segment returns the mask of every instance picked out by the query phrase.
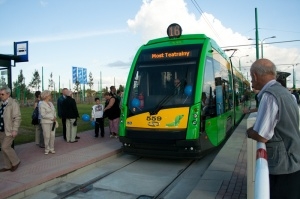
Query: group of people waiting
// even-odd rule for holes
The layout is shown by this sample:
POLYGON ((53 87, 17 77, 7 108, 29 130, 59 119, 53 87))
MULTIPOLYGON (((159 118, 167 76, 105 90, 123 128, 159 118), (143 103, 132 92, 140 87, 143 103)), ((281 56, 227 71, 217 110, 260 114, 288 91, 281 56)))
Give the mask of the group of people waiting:
MULTIPOLYGON (((4 172, 9 171, 13 172, 17 170, 21 162, 13 147, 13 142, 18 133, 21 122, 21 113, 19 103, 11 97, 11 89, 7 87, 2 87, 0 90, 0 141, 2 154, 4 162, 4 167, 0 168, 0 172, 4 172)), ((55 141, 55 131, 58 126, 55 107, 52 102, 52 98, 51 91, 45 90, 44 92, 36 91, 35 94, 36 100, 34 104, 34 108, 38 107, 38 124, 36 125, 35 142, 38 146, 45 149, 44 154, 55 153, 55 149, 54 145, 55 141)), ((95 137, 99 137, 99 126, 101 131, 101 137, 104 137, 104 118, 107 117, 109 121, 110 137, 118 137, 118 133, 120 112, 120 103, 121 99, 114 86, 110 86, 111 91, 104 94, 105 99, 106 99, 104 108, 99 98, 95 98, 95 104, 92 109, 92 118, 95 122, 95 137)), ((79 114, 75 100, 72 96, 72 92, 65 87, 62 91, 62 95, 57 101, 58 117, 61 119, 63 128, 63 137, 66 142, 73 143, 78 142, 79 137, 77 135, 77 119, 79 118, 79 114)))
MULTIPOLYGON (((51 92, 47 90, 42 92, 38 91, 35 92, 36 100, 34 108, 38 107, 39 111, 39 122, 36 126, 36 133, 35 140, 36 144, 45 149, 45 154, 55 153, 54 146, 55 134, 55 130, 58 125, 55 108, 51 100, 51 92)), ((104 137, 104 118, 107 117, 109 121, 110 137, 118 137, 118 133, 120 112, 120 101, 121 99, 116 90, 114 86, 110 86, 110 92, 106 92, 104 95, 105 99, 105 105, 101 104, 101 101, 99 97, 95 97, 95 104, 92 108, 91 117, 91 121, 93 121, 95 125, 95 137, 99 137, 99 127, 101 137, 104 137)), ((72 96, 73 92, 65 88, 62 91, 62 95, 58 98, 57 103, 57 116, 61 119, 63 131, 63 137, 65 141, 69 143, 73 143, 78 142, 79 136, 77 136, 77 120, 79 117, 79 113, 77 107, 76 101, 72 96)))
MULTIPOLYGON (((34 108, 38 107, 38 124, 34 126, 36 126, 35 140, 36 144, 45 149, 45 155, 48 155, 50 153, 55 153, 54 147, 55 137, 55 131, 58 126, 58 122, 56 116, 56 111, 55 107, 52 102, 52 98, 51 91, 46 90, 42 92, 37 90, 35 93, 36 101, 34 105, 34 108)), ((63 128, 63 134, 64 140, 70 143, 74 143, 78 141, 79 137, 77 137, 77 119, 79 115, 75 99, 72 98, 72 92, 65 87, 62 92, 62 96, 58 99, 57 103, 58 115, 60 119, 61 117, 63 128)))

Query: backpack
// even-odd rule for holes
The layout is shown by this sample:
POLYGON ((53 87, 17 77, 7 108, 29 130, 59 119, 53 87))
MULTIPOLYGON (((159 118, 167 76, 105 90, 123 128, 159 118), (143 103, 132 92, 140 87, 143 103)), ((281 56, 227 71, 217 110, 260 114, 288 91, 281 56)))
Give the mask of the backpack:
POLYGON ((38 105, 37 105, 32 114, 32 123, 31 121, 32 125, 38 125, 39 123, 38 117, 39 115, 39 110, 38 105))

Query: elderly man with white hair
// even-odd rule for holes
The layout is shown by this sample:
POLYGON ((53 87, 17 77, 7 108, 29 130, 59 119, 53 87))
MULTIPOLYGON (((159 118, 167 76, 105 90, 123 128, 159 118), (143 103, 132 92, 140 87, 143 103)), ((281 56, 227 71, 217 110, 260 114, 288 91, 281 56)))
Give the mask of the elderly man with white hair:
POLYGON ((62 106, 62 113, 64 118, 66 118, 66 141, 70 143, 74 143, 79 141, 77 139, 76 141, 77 127, 77 118, 79 117, 79 113, 77 107, 75 99, 72 98, 72 91, 69 90, 67 93, 66 99, 63 101, 62 106))

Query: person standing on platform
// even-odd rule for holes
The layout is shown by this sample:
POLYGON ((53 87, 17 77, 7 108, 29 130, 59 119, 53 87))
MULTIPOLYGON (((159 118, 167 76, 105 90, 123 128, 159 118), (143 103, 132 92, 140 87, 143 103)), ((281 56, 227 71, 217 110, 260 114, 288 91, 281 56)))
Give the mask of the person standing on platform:
POLYGON ((72 98, 72 91, 69 91, 68 90, 66 99, 63 101, 62 106, 62 117, 66 118, 66 141, 72 143, 78 142, 78 140, 76 140, 77 128, 77 119, 79 116, 79 115, 75 99, 72 98))
POLYGON ((121 109, 121 105, 123 100, 123 92, 122 92, 119 90, 117 90, 117 97, 119 101, 119 105, 121 109))
POLYGON ((299 119, 299 109, 292 96, 286 88, 276 81, 276 68, 273 62, 267 59, 259 59, 252 64, 250 71, 252 80, 251 80, 253 88, 260 91, 258 95, 259 104, 256 121, 253 127, 247 129, 247 133, 248 137, 266 144, 268 165, 269 169, 270 191, 270 199, 276 199, 288 198, 291 199, 300 199, 300 190, 299 186, 300 178, 300 142, 299 119))
POLYGON ((114 97, 118 104, 119 106, 120 104, 121 98, 120 98, 116 89, 115 86, 111 86, 110 89, 110 93, 112 97, 114 97))
POLYGON ((113 137, 118 138, 118 134, 120 115, 120 110, 119 105, 115 97, 113 97, 111 93, 107 92, 104 95, 105 98, 107 103, 106 102, 106 106, 104 109, 104 114, 108 117, 109 121, 110 137, 113 137))
POLYGON ((0 105, 0 137, 1 149, 3 157, 4 163, 4 168, 0 169, 0 172, 10 171, 14 172, 17 169, 21 162, 15 151, 11 146, 16 136, 17 136, 21 121, 21 116, 20 107, 17 101, 10 97, 11 93, 11 89, 7 87, 2 87, 0 90, 0 96, 1 100, 0 105))
POLYGON ((54 106, 52 102, 51 101, 52 97, 51 95, 51 91, 47 90, 44 90, 41 94, 42 101, 40 102, 39 107, 39 111, 41 115, 41 120, 40 122, 42 126, 44 136, 45 154, 46 155, 50 154, 49 153, 49 152, 53 154, 55 153, 54 147, 55 137, 55 133, 56 111, 54 106))
POLYGON ((249 106, 249 108, 245 108, 243 111, 244 114, 253 113, 253 112, 257 112, 259 104, 258 97, 259 90, 257 90, 253 88, 254 89, 252 89, 255 94, 254 99, 255 97, 256 106, 254 108, 250 108, 249 106))
POLYGON ((297 102, 298 105, 299 103, 299 96, 298 92, 294 89, 292 93, 295 97, 297 102))
MULTIPOLYGON (((37 144, 40 148, 44 148, 45 147, 44 143, 44 139, 42 127, 40 122, 41 118, 41 115, 39 111, 38 114, 39 112, 38 117, 38 124, 35 125, 35 138, 36 146, 37 144)), ((41 91, 36 91, 35 94, 36 100, 34 104, 34 108, 35 110, 37 106, 38 108, 38 110, 40 105, 41 99, 41 91)))
POLYGON ((58 116, 61 120, 62 121, 63 133, 63 137, 65 141, 66 139, 66 118, 63 118, 62 115, 62 104, 65 99, 66 99, 66 95, 68 91, 68 89, 67 88, 63 88, 62 91, 62 95, 58 98, 57 102, 57 106, 58 116))
POLYGON ((101 104, 99 97, 95 98, 95 102, 96 104, 92 107, 91 120, 95 122, 95 137, 99 137, 99 128, 100 126, 101 136, 102 137, 104 137, 104 123, 103 112, 104 108, 103 104, 101 104))
POLYGON ((115 87, 116 86, 110 86, 110 94, 114 97, 116 98, 117 96, 117 91, 115 87))

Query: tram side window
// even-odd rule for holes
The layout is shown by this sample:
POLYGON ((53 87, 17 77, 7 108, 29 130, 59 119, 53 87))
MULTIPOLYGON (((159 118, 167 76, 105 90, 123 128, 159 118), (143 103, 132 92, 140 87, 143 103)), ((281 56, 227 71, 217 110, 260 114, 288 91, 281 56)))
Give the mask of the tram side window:
POLYGON ((235 96, 236 105, 240 105, 240 104, 242 100, 243 89, 242 88, 242 83, 240 79, 236 76, 234 77, 235 79, 235 94, 236 98, 235 96))
POLYGON ((214 75, 213 62, 211 58, 207 58, 206 62, 204 78, 203 82, 202 95, 202 116, 205 116, 206 119, 217 116, 216 115, 216 107, 215 88, 215 80, 214 75))
POLYGON ((220 72, 222 88, 222 99, 223 107, 222 105, 223 112, 229 111, 233 106, 232 105, 232 95, 230 95, 231 85, 229 82, 230 72, 229 67, 230 67, 228 62, 224 59, 222 63, 220 63, 220 72), (226 64, 227 64, 227 66, 223 65, 226 64))
POLYGON ((215 87, 216 101, 216 107, 217 115, 223 114, 225 112, 229 110, 231 106, 229 105, 230 101, 229 96, 229 90, 228 86, 229 78, 229 64, 225 59, 221 57, 217 57, 218 60, 214 59, 213 61, 214 71, 215 81, 216 89, 215 87))
POLYGON ((217 115, 219 115, 223 113, 224 111, 224 102, 223 98, 222 81, 222 77, 221 72, 222 74, 222 69, 219 62, 215 60, 213 60, 214 70, 216 88, 214 92, 215 92, 216 96, 216 107, 217 115))

